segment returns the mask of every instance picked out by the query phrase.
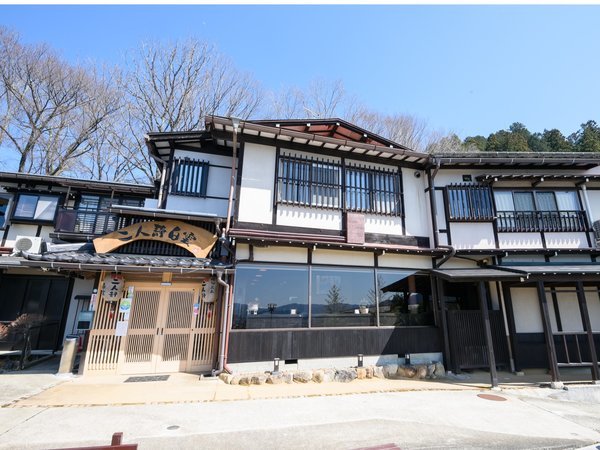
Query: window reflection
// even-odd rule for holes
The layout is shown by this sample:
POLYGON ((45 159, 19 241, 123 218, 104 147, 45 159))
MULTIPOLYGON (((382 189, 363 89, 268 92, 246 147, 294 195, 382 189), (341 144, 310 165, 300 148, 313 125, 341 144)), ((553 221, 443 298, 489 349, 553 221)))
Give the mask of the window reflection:
POLYGON ((311 326, 316 327, 372 326, 376 324, 376 298, 374 286, 374 275, 372 270, 350 269, 323 269, 312 267, 312 291, 311 295, 312 307, 312 313, 311 326))
POLYGON ((379 292, 379 317, 381 326, 414 326, 433 325, 434 321, 432 309, 430 280, 428 276, 422 276, 414 275, 415 271, 395 271, 377 270, 377 281, 379 292))
POLYGON ((235 293, 235 299, 233 315, 233 329, 289 328, 308 327, 308 268, 302 268, 279 266, 239 266, 236 270, 235 293))

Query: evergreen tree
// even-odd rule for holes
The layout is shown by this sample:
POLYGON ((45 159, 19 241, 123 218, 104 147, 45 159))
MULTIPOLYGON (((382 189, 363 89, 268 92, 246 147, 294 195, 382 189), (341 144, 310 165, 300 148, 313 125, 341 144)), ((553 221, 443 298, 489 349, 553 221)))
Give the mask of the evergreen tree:
POLYGON ((581 125, 580 130, 573 134, 569 138, 574 145, 575 151, 582 152, 600 152, 600 128, 595 121, 591 120, 581 125))
POLYGON ((327 305, 327 309, 329 313, 336 313, 340 312, 342 308, 343 300, 340 289, 337 285, 333 285, 329 290, 326 297, 325 301, 327 305))

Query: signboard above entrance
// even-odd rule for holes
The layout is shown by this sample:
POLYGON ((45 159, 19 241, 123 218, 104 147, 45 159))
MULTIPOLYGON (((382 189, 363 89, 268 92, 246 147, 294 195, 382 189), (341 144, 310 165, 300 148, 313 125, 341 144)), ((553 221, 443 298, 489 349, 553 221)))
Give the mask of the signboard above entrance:
POLYGON ((128 243, 140 240, 146 240, 166 242, 185 248, 198 258, 203 258, 207 256, 217 240, 217 236, 202 228, 196 227, 180 221, 172 220, 154 221, 133 224, 93 240, 96 252, 101 253, 108 253, 119 247, 128 243))

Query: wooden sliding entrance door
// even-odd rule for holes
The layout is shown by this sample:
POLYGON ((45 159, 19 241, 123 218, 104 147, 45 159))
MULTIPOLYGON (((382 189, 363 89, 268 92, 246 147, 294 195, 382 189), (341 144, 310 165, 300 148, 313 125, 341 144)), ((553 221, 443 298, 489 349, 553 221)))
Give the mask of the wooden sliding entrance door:
POLYGON ((161 286, 155 283, 135 283, 127 334, 124 339, 124 344, 118 371, 123 374, 161 373, 168 372, 209 370, 212 366, 214 345, 197 347, 198 335, 208 334, 212 343, 215 332, 214 319, 207 309, 213 305, 201 304, 195 315, 194 304, 200 302, 199 298, 201 290, 201 284, 175 283, 171 286, 161 286), (198 364, 199 360, 206 362, 206 366, 198 364))

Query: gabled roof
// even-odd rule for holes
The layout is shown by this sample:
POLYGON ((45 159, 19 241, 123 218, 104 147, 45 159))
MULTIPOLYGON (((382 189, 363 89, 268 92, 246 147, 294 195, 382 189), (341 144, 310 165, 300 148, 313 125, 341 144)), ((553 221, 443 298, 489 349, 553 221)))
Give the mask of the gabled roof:
POLYGON ((408 150, 409 148, 400 144, 380 136, 356 125, 338 118, 328 118, 324 119, 296 119, 274 120, 249 120, 248 122, 270 126, 280 127, 286 129, 344 140, 359 142, 408 150))

